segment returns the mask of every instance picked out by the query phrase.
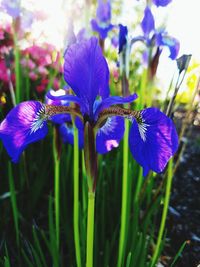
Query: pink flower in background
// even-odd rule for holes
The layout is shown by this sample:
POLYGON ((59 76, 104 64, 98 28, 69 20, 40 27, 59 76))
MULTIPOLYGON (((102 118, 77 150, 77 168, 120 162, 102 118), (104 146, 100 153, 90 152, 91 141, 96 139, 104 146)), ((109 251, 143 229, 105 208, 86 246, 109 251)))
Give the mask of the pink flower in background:
POLYGON ((57 78, 55 78, 53 82, 53 87, 56 91, 57 90, 60 88, 60 80, 57 78))
POLYGON ((12 49, 13 45, 13 35, 11 27, 8 23, 7 25, 0 25, 0 54, 8 54, 11 49, 12 49))
POLYGON ((38 75, 34 72, 32 70, 29 74, 29 78, 32 80, 37 80, 38 79, 38 75))
POLYGON ((6 65, 4 60, 0 60, 0 83, 2 81, 6 83, 8 83, 8 78, 6 65))
POLYGON ((42 76, 44 76, 48 75, 48 71, 45 67, 41 66, 40 65, 37 69, 38 73, 42 76))
POLYGON ((41 93, 45 91, 49 82, 49 80, 44 78, 44 79, 41 80, 41 84, 37 86, 36 87, 36 91, 39 93, 41 93))

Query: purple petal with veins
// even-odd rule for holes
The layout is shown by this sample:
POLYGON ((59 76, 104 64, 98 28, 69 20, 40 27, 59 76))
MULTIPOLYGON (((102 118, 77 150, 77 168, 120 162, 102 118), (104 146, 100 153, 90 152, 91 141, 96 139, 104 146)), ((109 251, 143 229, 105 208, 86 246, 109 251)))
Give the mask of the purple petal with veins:
POLYGON ((139 123, 134 119, 129 135, 129 146, 132 154, 135 159, 143 168, 144 177, 146 176, 150 170, 151 170, 157 173, 162 172, 170 158, 174 155, 177 150, 178 146, 178 138, 176 130, 174 125, 171 119, 169 118, 157 108, 146 108, 141 113, 141 119, 143 119, 139 123))
POLYGON ((104 154, 110 151, 114 148, 118 147, 121 140, 122 140, 124 133, 124 118, 118 116, 114 116, 107 119, 106 123, 97 131, 96 140, 96 149, 98 153, 103 154, 104 154))
POLYGON ((0 125, 0 137, 5 147, 13 162, 17 162, 20 156, 23 151, 27 146, 29 144, 44 138, 48 132, 47 123, 44 114, 45 108, 43 104, 39 102, 35 101, 27 101, 21 103, 11 110, 3 121, 0 125))

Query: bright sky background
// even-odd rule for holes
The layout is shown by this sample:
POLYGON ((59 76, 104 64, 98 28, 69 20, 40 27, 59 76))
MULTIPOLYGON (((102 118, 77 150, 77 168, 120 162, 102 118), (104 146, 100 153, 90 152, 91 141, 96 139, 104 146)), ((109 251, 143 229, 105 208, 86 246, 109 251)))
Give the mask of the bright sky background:
MULTIPOLYGON (((169 6, 167 12, 168 16, 166 26, 167 24, 167 29, 171 36, 175 36, 180 42, 180 48, 179 57, 183 54, 192 54, 192 60, 200 62, 200 0, 174 0, 169 6)), ((158 75, 164 78, 165 82, 167 80, 169 84, 171 78, 175 70, 176 66, 170 59, 166 59, 166 57, 163 53, 163 55, 160 67, 158 71, 158 75)))

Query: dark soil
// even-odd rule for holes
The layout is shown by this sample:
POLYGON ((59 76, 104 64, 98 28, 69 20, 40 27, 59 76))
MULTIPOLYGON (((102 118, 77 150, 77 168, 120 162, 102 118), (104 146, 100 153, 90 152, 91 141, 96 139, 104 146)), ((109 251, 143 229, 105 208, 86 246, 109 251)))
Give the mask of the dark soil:
POLYGON ((173 182, 171 198, 168 218, 167 227, 167 237, 170 238, 169 242, 170 246, 167 249, 167 253, 173 259, 184 241, 189 240, 181 256, 175 265, 177 267, 197 267, 200 263, 200 125, 192 128, 191 134, 188 138, 189 142, 187 144, 185 152, 181 158, 179 167, 177 169, 173 182))

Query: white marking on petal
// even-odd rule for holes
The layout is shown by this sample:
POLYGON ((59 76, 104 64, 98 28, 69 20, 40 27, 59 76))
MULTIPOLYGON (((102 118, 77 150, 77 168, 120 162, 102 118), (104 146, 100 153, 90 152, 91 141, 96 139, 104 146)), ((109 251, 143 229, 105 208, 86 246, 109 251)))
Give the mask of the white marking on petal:
POLYGON ((147 127, 151 125, 147 124, 146 124, 144 120, 141 120, 143 121, 138 124, 139 132, 141 137, 144 142, 146 141, 146 137, 147 127))
POLYGON ((40 110, 36 112, 35 117, 33 121, 31 126, 31 130, 30 134, 35 133, 38 129, 42 128, 43 124, 45 120, 45 116, 44 118, 45 112, 45 107, 43 104, 40 110))
POLYGON ((110 134, 110 133, 115 131, 115 127, 117 124, 116 118, 112 117, 112 118, 109 117, 106 122, 101 128, 100 130, 105 134, 107 135, 110 134))

